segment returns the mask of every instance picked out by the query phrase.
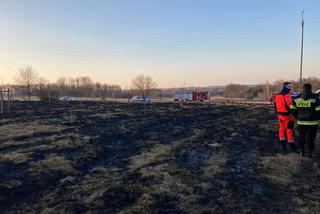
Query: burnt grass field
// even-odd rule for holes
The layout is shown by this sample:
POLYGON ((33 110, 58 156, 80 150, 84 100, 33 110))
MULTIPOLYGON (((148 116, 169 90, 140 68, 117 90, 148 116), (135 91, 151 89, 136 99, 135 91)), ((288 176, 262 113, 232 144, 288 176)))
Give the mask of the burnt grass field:
MULTIPOLYGON (((320 212, 320 166, 319 159, 311 160, 292 153, 282 154, 276 139, 277 119, 271 106, 264 105, 212 104, 186 104, 182 111, 175 103, 155 104, 146 116, 141 105, 106 103, 85 103, 80 109, 80 104, 76 103, 65 106, 60 102, 49 107, 36 102, 21 102, 13 104, 11 114, 0 118, 0 213, 315 213, 320 212)), ((320 156, 319 138, 317 140, 317 156, 320 156)))

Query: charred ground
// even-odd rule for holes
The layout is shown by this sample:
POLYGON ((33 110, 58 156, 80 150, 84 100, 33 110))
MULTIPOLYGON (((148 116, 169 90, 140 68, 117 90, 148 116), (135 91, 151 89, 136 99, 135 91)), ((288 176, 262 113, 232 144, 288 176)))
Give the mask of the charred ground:
POLYGON ((98 213, 239 213, 255 212, 312 213, 320 210, 320 169, 319 160, 309 160, 294 154, 281 154, 279 146, 275 144, 277 124, 272 107, 259 105, 187 104, 182 111, 174 104, 155 104, 146 116, 140 105, 108 103, 88 103, 80 108, 80 104, 65 106, 58 104, 49 107, 36 103, 16 103, 12 114, 0 119, 0 210, 5 213, 81 213, 85 212, 98 213))

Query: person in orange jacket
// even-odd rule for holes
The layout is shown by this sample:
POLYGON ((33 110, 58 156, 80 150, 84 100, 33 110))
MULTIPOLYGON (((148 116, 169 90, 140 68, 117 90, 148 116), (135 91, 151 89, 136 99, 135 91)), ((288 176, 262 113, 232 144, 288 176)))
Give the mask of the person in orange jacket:
POLYGON ((287 151, 287 141, 289 144, 290 148, 293 152, 297 152, 296 146, 294 138, 294 119, 293 115, 290 114, 290 106, 292 105, 291 88, 291 83, 289 82, 284 82, 283 85, 281 92, 277 95, 276 95, 274 104, 277 112, 279 123, 279 136, 280 142, 282 146, 283 151, 287 151))

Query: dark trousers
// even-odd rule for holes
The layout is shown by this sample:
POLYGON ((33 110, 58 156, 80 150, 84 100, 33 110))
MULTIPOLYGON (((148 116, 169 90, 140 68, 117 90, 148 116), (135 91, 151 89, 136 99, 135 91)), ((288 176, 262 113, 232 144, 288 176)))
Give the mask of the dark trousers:
POLYGON ((302 149, 304 150, 305 148, 305 144, 307 144, 308 152, 311 153, 314 151, 316 135, 317 135, 318 125, 298 125, 299 139, 299 143, 302 149))

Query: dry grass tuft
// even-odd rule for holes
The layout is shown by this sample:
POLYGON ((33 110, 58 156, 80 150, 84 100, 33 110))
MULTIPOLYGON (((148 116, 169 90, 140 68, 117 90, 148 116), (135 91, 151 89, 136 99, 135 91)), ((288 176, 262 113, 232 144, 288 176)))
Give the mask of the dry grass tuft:
POLYGON ((29 172, 33 175, 38 175, 42 173, 53 172, 70 173, 74 172, 74 169, 71 164, 71 161, 65 159, 64 157, 55 155, 56 154, 53 154, 46 157, 46 158, 37 162, 32 162, 30 165, 30 167, 29 172))
POLYGON ((11 153, 0 154, 0 162, 11 162, 15 164, 18 164, 27 162, 30 157, 33 153, 31 152, 26 153, 16 152, 9 152, 11 153))
POLYGON ((261 166, 263 170, 263 177, 264 177, 272 183, 277 186, 281 188, 285 188, 290 186, 293 182, 293 180, 297 174, 299 174, 301 169, 302 163, 302 161, 298 154, 279 155, 279 154, 275 156, 263 157, 262 159, 261 166))
POLYGON ((45 124, 39 124, 39 122, 35 121, 34 122, 22 123, 16 124, 12 124, 2 125, 0 131, 0 136, 4 137, 9 138, 24 136, 33 135, 34 133, 45 132, 50 132, 59 131, 63 129, 63 127, 62 126, 58 126, 45 124))

